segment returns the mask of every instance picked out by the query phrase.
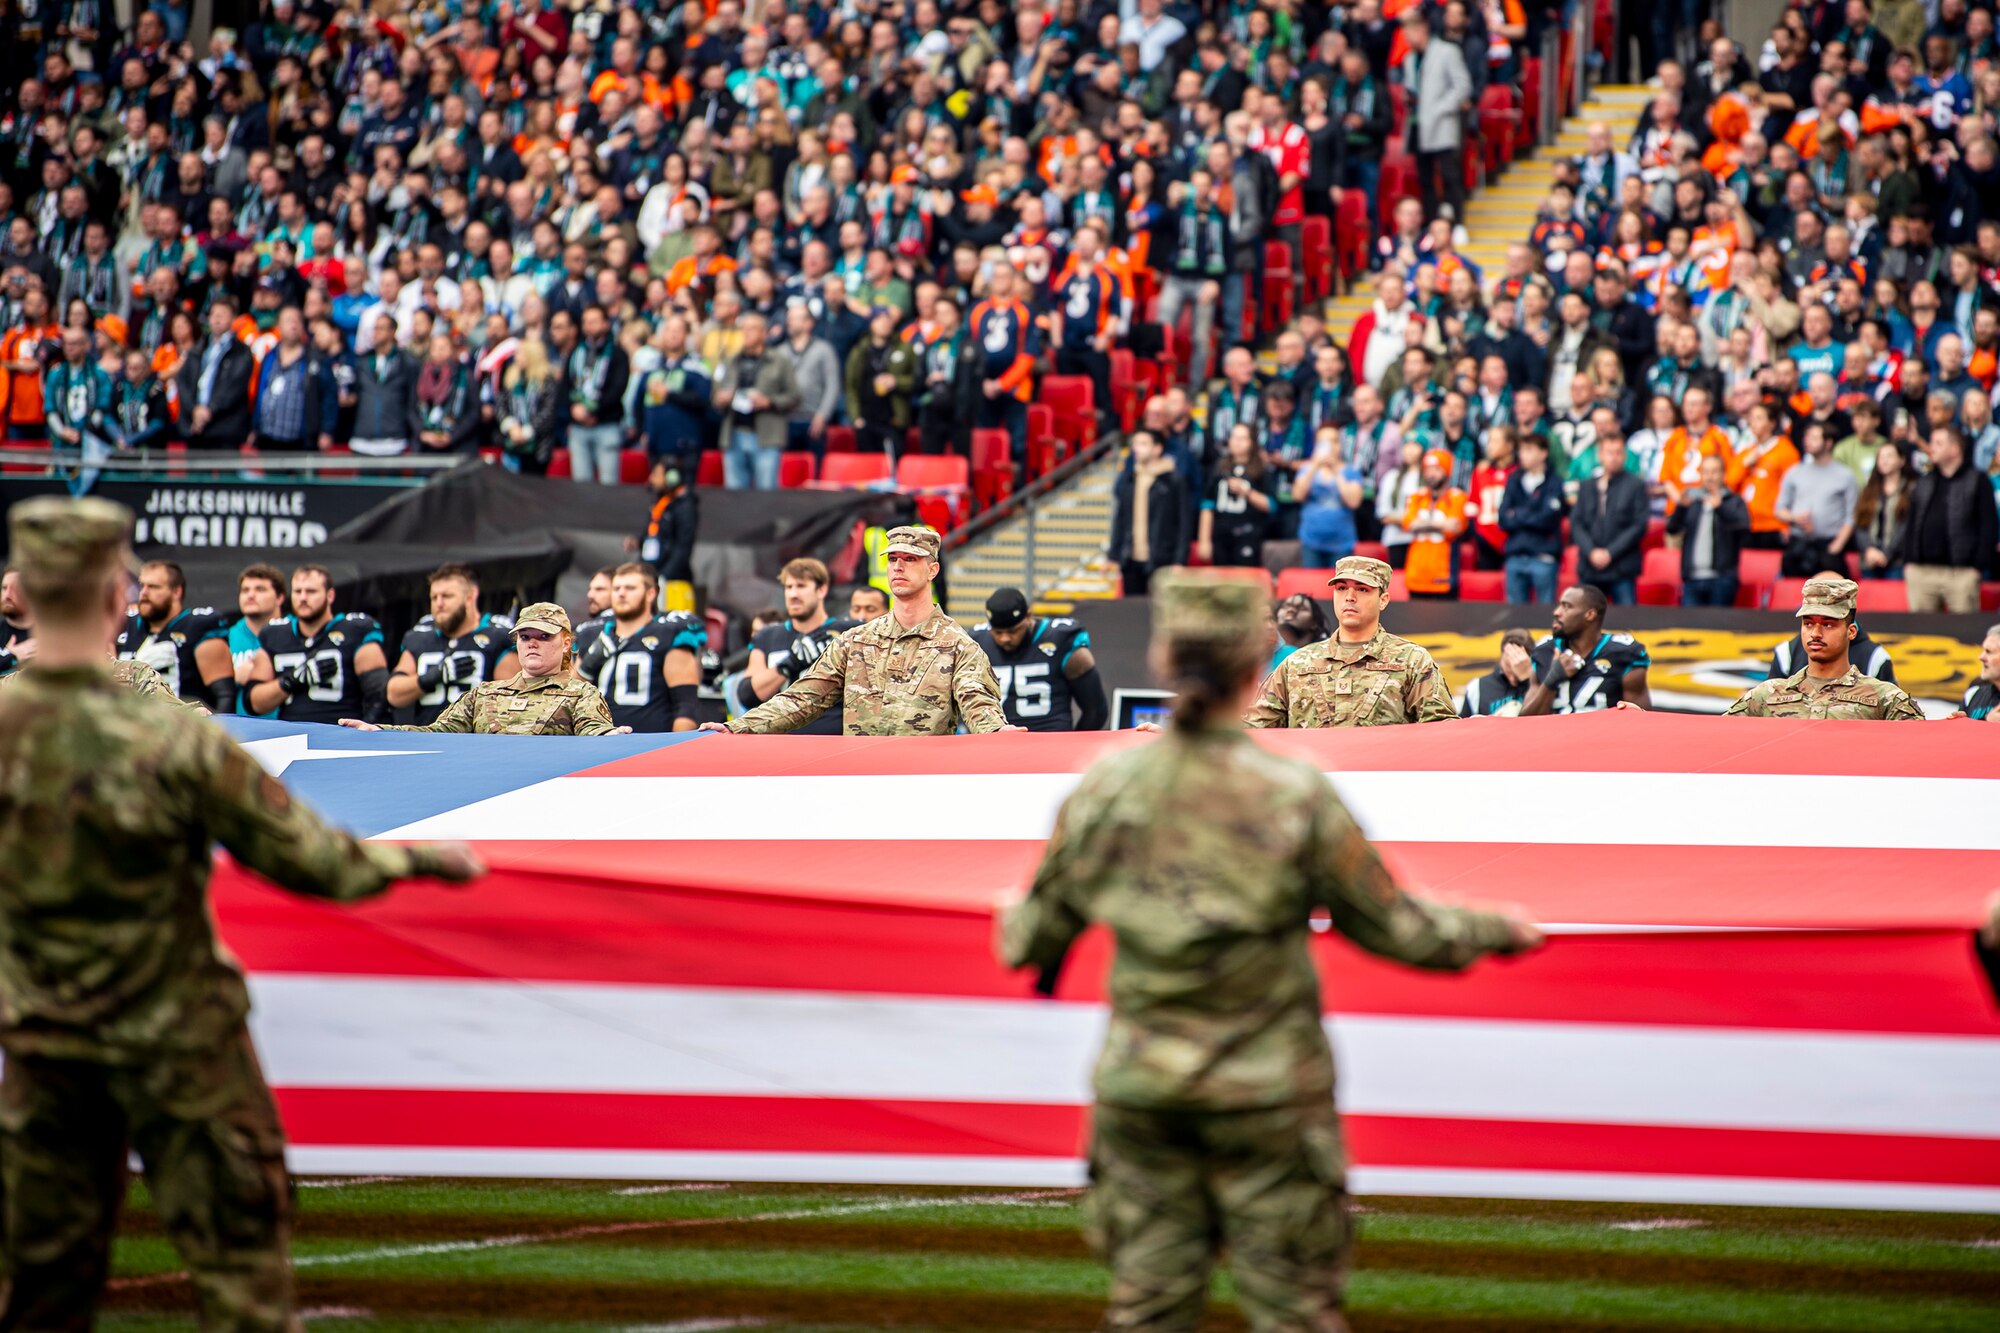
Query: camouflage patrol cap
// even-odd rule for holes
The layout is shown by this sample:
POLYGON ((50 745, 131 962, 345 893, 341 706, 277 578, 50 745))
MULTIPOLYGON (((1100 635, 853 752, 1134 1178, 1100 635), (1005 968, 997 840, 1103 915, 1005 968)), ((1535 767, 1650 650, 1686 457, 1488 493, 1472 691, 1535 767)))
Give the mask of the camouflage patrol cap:
POLYGON ((1390 586, 1391 566, 1383 560, 1364 556, 1347 556, 1336 562, 1333 578, 1328 581, 1330 587, 1335 582, 1346 580, 1364 583, 1381 591, 1386 591, 1390 586))
POLYGON ((564 608, 554 603, 545 602, 528 605, 516 618, 513 633, 517 635, 523 629, 534 629, 553 634, 569 635, 573 633, 571 621, 564 608))
POLYGON ((1820 616, 1832 618, 1845 618, 1854 615, 1859 590, 1856 583, 1845 579, 1809 580, 1802 588, 1800 606, 1795 614, 1797 618, 1820 616))
POLYGON ((121 504, 93 497, 76 498, 44 497, 19 502, 9 510, 10 560, 27 584, 48 586, 82 582, 121 566, 135 575, 139 567, 129 548, 135 520, 131 511, 121 504))
POLYGON ((940 559, 941 542, 938 533, 927 527, 908 525, 890 529, 886 535, 884 554, 900 553, 914 555, 933 561, 940 559))
POLYGON ((1259 643, 1270 614, 1270 599, 1266 589, 1253 582, 1203 571, 1181 570, 1156 578, 1152 585, 1155 636, 1168 641, 1201 640, 1259 643))

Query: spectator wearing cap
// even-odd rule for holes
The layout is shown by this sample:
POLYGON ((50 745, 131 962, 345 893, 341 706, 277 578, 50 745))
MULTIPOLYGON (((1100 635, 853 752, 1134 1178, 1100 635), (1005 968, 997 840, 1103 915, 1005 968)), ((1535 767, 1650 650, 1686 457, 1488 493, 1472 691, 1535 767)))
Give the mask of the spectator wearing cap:
POLYGON ((554 603, 535 603, 525 608, 515 620, 513 631, 519 663, 519 672, 505 679, 481 681, 453 702, 431 724, 381 726, 350 718, 340 718, 340 725, 359 730, 526 735, 605 735, 631 731, 614 725, 608 707, 598 688, 575 673, 571 622, 566 611, 554 603))
POLYGON ((1026 596, 1019 588, 998 588, 986 602, 987 620, 971 630, 971 638, 986 654, 994 671, 1007 721, 1028 731, 1102 731, 1109 717, 1109 703, 1095 663, 1088 630, 1069 617, 1047 618, 1033 616, 1026 596))
POLYGON ((1996 513, 1990 480, 1971 467, 1960 430, 1945 424, 1932 432, 1927 453, 1932 465, 1913 486, 1907 520, 1897 540, 1897 559, 1902 564, 1912 612, 1946 611, 1960 615, 1978 610, 1980 582, 1993 563, 1996 545, 1996 513))
POLYGON ((1456 459, 1444 448, 1428 448, 1420 459, 1421 483, 1409 496, 1400 527, 1411 537, 1404 564, 1406 584, 1412 597, 1451 597, 1457 594, 1457 543, 1468 527, 1469 496, 1452 482, 1456 459))
POLYGON ((1622 429, 1607 417, 1599 424, 1596 445, 1601 472, 1595 479, 1582 482, 1571 515, 1571 534, 1578 551, 1578 581, 1599 590, 1612 604, 1629 605, 1636 603, 1636 582, 1643 563, 1642 545, 1651 515, 1646 483, 1626 469, 1627 453, 1622 429))
POLYGON ((1152 576, 1159 569, 1181 564, 1187 551, 1186 506, 1183 484, 1172 459, 1165 457, 1160 442, 1142 429, 1131 436, 1132 469, 1119 475, 1114 484, 1114 518, 1107 546, 1110 558, 1120 566, 1125 596, 1145 596, 1152 576))

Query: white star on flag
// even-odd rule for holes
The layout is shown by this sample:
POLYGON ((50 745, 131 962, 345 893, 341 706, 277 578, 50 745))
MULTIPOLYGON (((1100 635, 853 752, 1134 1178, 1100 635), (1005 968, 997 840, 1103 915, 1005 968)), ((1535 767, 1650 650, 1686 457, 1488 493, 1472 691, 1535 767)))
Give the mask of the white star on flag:
POLYGON ((310 750, 307 736, 302 734, 242 742, 243 746, 271 776, 281 776, 293 763, 319 761, 437 753, 430 750, 310 750))

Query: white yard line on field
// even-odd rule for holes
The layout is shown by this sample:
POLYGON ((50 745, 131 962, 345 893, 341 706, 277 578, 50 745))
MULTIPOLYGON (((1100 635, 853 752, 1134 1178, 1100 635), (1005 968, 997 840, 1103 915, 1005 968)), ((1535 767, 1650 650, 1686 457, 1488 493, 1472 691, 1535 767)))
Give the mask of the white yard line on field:
POLYGON ((630 1197, 696 1192, 723 1191, 733 1187, 727 1183, 679 1183, 622 1188, 612 1191, 615 1196, 630 1197))
MULTIPOLYGON (((930 1208, 1037 1205, 1048 1200, 1072 1197, 1080 1192, 1072 1189, 1050 1189, 989 1196, 949 1196, 861 1201, 822 1208, 782 1210, 740 1217, 675 1218, 572 1227, 553 1231, 504 1235, 467 1240, 393 1246, 294 1258, 292 1267, 300 1269, 483 1251, 668 1230, 811 1219, 930 1208)), ((183 1271, 114 1279, 108 1284, 111 1290, 132 1290, 187 1281, 189 1273, 183 1271)))
POLYGON ((1608 1224, 1609 1229, 1636 1232, 1645 1232, 1665 1230, 1696 1229, 1707 1225, 1703 1220, 1684 1218, 1659 1218, 1653 1219, 1628 1221, 1608 1224))
POLYGON ((395 1182, 404 1178, 385 1175, 321 1178, 294 1178, 295 1187, 303 1189, 335 1189, 353 1186, 395 1182))

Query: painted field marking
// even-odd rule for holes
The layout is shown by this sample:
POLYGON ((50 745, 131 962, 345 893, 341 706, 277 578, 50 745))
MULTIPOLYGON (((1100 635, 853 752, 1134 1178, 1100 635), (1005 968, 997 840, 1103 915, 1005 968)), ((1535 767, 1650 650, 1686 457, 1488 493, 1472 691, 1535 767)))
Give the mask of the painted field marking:
MULTIPOLYGON (((666 1219, 573 1227, 550 1232, 522 1233, 461 1241, 436 1242, 294 1258, 291 1265, 297 1269, 464 1253, 667 1230, 799 1220, 929 1208, 1037 1205, 1046 1200, 1073 1197, 1081 1191, 1073 1189, 1050 1189, 991 1196, 952 1196, 864 1201, 818 1209, 792 1209, 738 1217, 666 1219)), ((112 1290, 132 1290, 184 1282, 190 1277, 186 1271, 114 1279, 107 1286, 112 1290)))
POLYGON ((1610 1229, 1634 1232, 1693 1229, 1703 1227, 1706 1223, 1700 1219, 1678 1218, 1661 1218, 1655 1219, 1638 1220, 1608 1224, 1610 1229))
POLYGON ((692 1192, 704 1192, 728 1190, 733 1187, 725 1183, 679 1183, 662 1185, 628 1187, 612 1191, 614 1196, 629 1197, 657 1195, 692 1192))
POLYGON ((334 1189, 352 1186, 394 1182, 405 1178, 388 1175, 366 1175, 348 1177, 313 1179, 295 1178, 294 1182, 297 1188, 308 1189, 334 1189))

